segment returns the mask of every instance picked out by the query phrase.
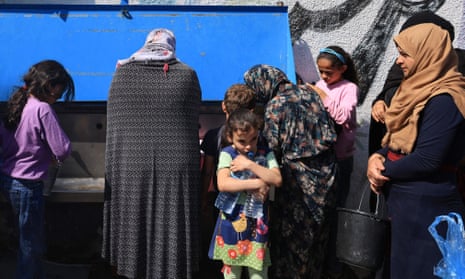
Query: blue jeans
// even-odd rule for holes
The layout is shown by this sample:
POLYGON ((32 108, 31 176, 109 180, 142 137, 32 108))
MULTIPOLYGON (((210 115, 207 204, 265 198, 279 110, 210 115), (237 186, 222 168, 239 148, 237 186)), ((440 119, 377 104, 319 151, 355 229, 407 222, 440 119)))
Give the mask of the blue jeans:
POLYGON ((43 182, 39 181, 31 181, 12 178, 5 175, 1 175, 0 191, 10 203, 18 223, 19 243, 17 268, 16 273, 16 278, 21 279, 40 279, 44 278, 42 263, 42 259, 44 252, 44 235, 43 231, 44 225, 44 202, 42 194, 43 188, 43 182))

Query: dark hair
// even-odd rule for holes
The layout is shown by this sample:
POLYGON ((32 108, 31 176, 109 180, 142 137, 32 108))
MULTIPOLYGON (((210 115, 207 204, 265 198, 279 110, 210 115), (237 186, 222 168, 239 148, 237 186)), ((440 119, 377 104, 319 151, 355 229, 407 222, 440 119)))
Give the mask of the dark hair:
POLYGON ((433 12, 428 10, 429 11, 425 11, 419 12, 414 14, 406 20, 406 21, 401 27, 400 32, 408 28, 419 24, 428 23, 432 23, 440 27, 448 32, 450 37, 451 41, 453 41, 455 37, 454 26, 447 20, 439 16, 433 12))
POLYGON ((41 101, 45 101, 49 96, 63 98, 64 101, 70 101, 74 99, 75 90, 73 80, 69 74, 59 62, 52 60, 44 60, 30 67, 27 73, 23 77, 24 85, 16 89, 8 101, 6 114, 3 120, 6 128, 11 130, 15 130, 20 121, 22 112, 27 102, 29 94, 34 96, 41 101), (52 89, 57 85, 63 85, 63 92, 58 96, 53 95, 52 89))
POLYGON ((357 85, 359 85, 359 80, 357 71, 356 71, 354 63, 350 55, 342 48, 338 46, 328 46, 327 48, 334 50, 336 52, 344 57, 345 63, 344 63, 335 55, 330 53, 324 52, 320 52, 318 56, 317 55, 317 60, 321 58, 323 58, 327 59, 331 62, 333 66, 338 67, 345 65, 347 66, 347 69, 342 75, 343 78, 352 82, 356 84, 357 85))
POLYGON ((250 110, 254 109, 256 105, 256 101, 255 94, 254 90, 244 84, 234 84, 228 88, 225 94, 223 102, 225 106, 226 112, 229 114, 237 109, 241 108, 245 108, 250 110))
POLYGON ((248 109, 243 108, 239 108, 231 113, 226 123, 225 132, 226 138, 232 138, 233 133, 238 130, 244 131, 248 131, 252 129, 260 130, 263 125, 263 118, 252 111, 248 109))

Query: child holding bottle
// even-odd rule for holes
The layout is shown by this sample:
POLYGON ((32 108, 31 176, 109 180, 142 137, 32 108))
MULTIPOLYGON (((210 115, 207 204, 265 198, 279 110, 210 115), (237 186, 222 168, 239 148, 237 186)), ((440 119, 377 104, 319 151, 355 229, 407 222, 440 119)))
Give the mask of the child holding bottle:
POLYGON ((222 272, 225 279, 234 278, 241 278, 242 266, 248 267, 250 279, 268 278, 267 274, 270 261, 268 247, 268 219, 267 196, 270 186, 280 187, 282 180, 278 164, 272 151, 266 147, 257 146, 261 126, 263 121, 261 117, 248 109, 239 109, 231 113, 226 123, 225 132, 227 140, 232 144, 222 149, 219 159, 217 175, 218 188, 220 192, 216 201, 215 205, 220 211, 213 235, 209 253, 210 258, 224 261, 222 272))

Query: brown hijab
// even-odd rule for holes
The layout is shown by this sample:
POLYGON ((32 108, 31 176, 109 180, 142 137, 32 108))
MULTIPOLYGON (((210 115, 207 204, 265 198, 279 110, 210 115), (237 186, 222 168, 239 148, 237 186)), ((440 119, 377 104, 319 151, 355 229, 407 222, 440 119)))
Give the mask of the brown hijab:
POLYGON ((414 59, 414 64, 396 92, 386 113, 386 120, 387 132, 381 144, 395 151, 400 151, 407 154, 412 152, 418 133, 418 121, 421 112, 431 97, 445 93, 451 95, 461 114, 465 117, 465 79, 457 69, 457 57, 451 43, 448 32, 434 24, 426 23, 407 28, 394 38, 395 44, 414 59))

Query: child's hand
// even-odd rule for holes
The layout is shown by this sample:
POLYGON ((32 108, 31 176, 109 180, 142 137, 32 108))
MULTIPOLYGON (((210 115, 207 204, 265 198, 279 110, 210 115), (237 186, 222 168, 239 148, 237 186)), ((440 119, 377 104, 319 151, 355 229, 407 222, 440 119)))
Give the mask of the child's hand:
POLYGON ((315 85, 309 83, 305 83, 305 86, 309 89, 314 91, 319 95, 321 99, 325 99, 327 95, 326 92, 315 85))
POLYGON ((260 201, 265 201, 267 198, 270 188, 270 186, 262 181, 263 183, 261 187, 256 190, 252 191, 252 193, 256 198, 262 200, 260 201))
POLYGON ((255 163, 246 157, 247 156, 242 155, 238 155, 231 163, 230 168, 231 172, 242 171, 250 169, 251 164, 255 163))

